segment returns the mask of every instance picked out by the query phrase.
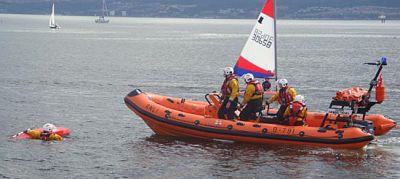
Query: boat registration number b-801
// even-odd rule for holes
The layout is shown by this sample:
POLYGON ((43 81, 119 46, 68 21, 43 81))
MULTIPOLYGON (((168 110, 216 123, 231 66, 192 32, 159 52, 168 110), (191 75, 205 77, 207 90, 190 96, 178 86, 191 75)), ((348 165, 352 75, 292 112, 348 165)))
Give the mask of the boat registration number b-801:
POLYGON ((272 132, 272 133, 277 134, 286 134, 290 135, 294 134, 295 130, 292 128, 287 128, 273 127, 272 132))

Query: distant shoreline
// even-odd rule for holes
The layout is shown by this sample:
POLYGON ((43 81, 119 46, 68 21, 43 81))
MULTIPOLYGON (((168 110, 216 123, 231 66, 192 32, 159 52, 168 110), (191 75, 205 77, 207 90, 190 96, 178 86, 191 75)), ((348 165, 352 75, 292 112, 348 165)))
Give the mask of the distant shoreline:
MULTIPOLYGON (((149 1, 143 0, 130 1, 122 0, 105 0, 106 2, 108 15, 119 17, 125 16, 130 17, 174 18, 194 18, 217 19, 255 19, 259 14, 260 10, 264 4, 265 0, 189 0, 182 1, 170 0, 153 0, 149 1)), ((360 0, 356 1, 342 0, 276 0, 276 15, 278 19, 301 20, 377 20, 379 16, 385 15, 387 20, 400 20, 400 0, 360 0)), ((102 14, 102 0, 63 0, 61 1, 55 1, 55 11, 57 15, 61 14, 73 16, 93 16, 102 14)), ((50 0, 0 0, 0 13, 17 14, 45 14, 50 13, 52 4, 50 0)))
MULTIPOLYGON (((255 18, 228 18, 208 17, 181 17, 179 16, 175 17, 149 16, 110 16, 107 18, 156 18, 175 19, 173 18, 180 19, 233 19, 252 20, 255 18)), ((378 18, 374 19, 354 19, 350 18, 346 19, 340 18, 280 18, 278 17, 279 20, 317 20, 315 21, 322 20, 327 20, 327 21, 331 20, 335 20, 352 21, 352 20, 357 21, 364 21, 362 20, 369 21, 380 21, 378 18)), ((44 16, 48 16, 51 14, 36 14, 16 13, 0 13, 0 17, 2 15, 27 15, 44 16)), ((57 16, 63 17, 69 17, 67 16, 74 17, 99 17, 94 15, 93 16, 87 15, 73 15, 57 14, 57 16)), ((400 19, 389 19, 389 18, 385 20, 388 21, 399 21, 400 19)))

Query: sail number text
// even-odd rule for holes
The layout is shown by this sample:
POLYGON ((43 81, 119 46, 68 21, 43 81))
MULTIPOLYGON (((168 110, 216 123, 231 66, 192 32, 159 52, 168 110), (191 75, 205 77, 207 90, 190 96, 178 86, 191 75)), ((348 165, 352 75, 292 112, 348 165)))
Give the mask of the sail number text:
POLYGON ((273 36, 266 34, 268 33, 264 33, 260 30, 256 29, 255 30, 252 36, 251 40, 255 41, 255 42, 260 44, 266 47, 266 48, 270 48, 273 42, 274 38, 273 36))

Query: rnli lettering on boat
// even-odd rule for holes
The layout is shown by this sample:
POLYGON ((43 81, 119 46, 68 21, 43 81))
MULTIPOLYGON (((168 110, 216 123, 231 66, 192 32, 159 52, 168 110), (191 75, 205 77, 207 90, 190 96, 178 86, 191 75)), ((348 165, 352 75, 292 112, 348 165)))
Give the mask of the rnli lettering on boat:
POLYGON ((151 112, 156 113, 158 112, 158 109, 150 104, 148 104, 144 107, 151 112))

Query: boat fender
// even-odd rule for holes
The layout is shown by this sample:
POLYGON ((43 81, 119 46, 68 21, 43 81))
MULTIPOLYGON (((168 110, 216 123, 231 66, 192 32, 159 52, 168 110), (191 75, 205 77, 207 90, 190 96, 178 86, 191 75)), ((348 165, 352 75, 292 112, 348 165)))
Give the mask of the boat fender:
POLYGON ((233 126, 231 125, 229 125, 227 126, 228 130, 232 130, 233 128, 233 126))
POLYGON ((171 112, 168 110, 166 110, 165 113, 165 118, 168 119, 171 117, 171 112))
POLYGON ((254 123, 253 127, 257 128, 262 126, 258 124, 255 124, 254 123))
POLYGON ((305 133, 303 132, 305 131, 300 131, 299 134, 300 137, 303 137, 305 133))
POLYGON ((200 122, 199 120, 195 120, 194 122, 195 126, 197 126, 201 123, 200 122))
POLYGON ((168 98, 166 100, 171 103, 175 103, 174 102, 172 99, 168 98))
POLYGON ((262 131, 263 134, 267 134, 268 130, 267 128, 263 128, 262 131))
POLYGON ((244 123, 239 122, 235 123, 239 126, 244 126, 244 123))

